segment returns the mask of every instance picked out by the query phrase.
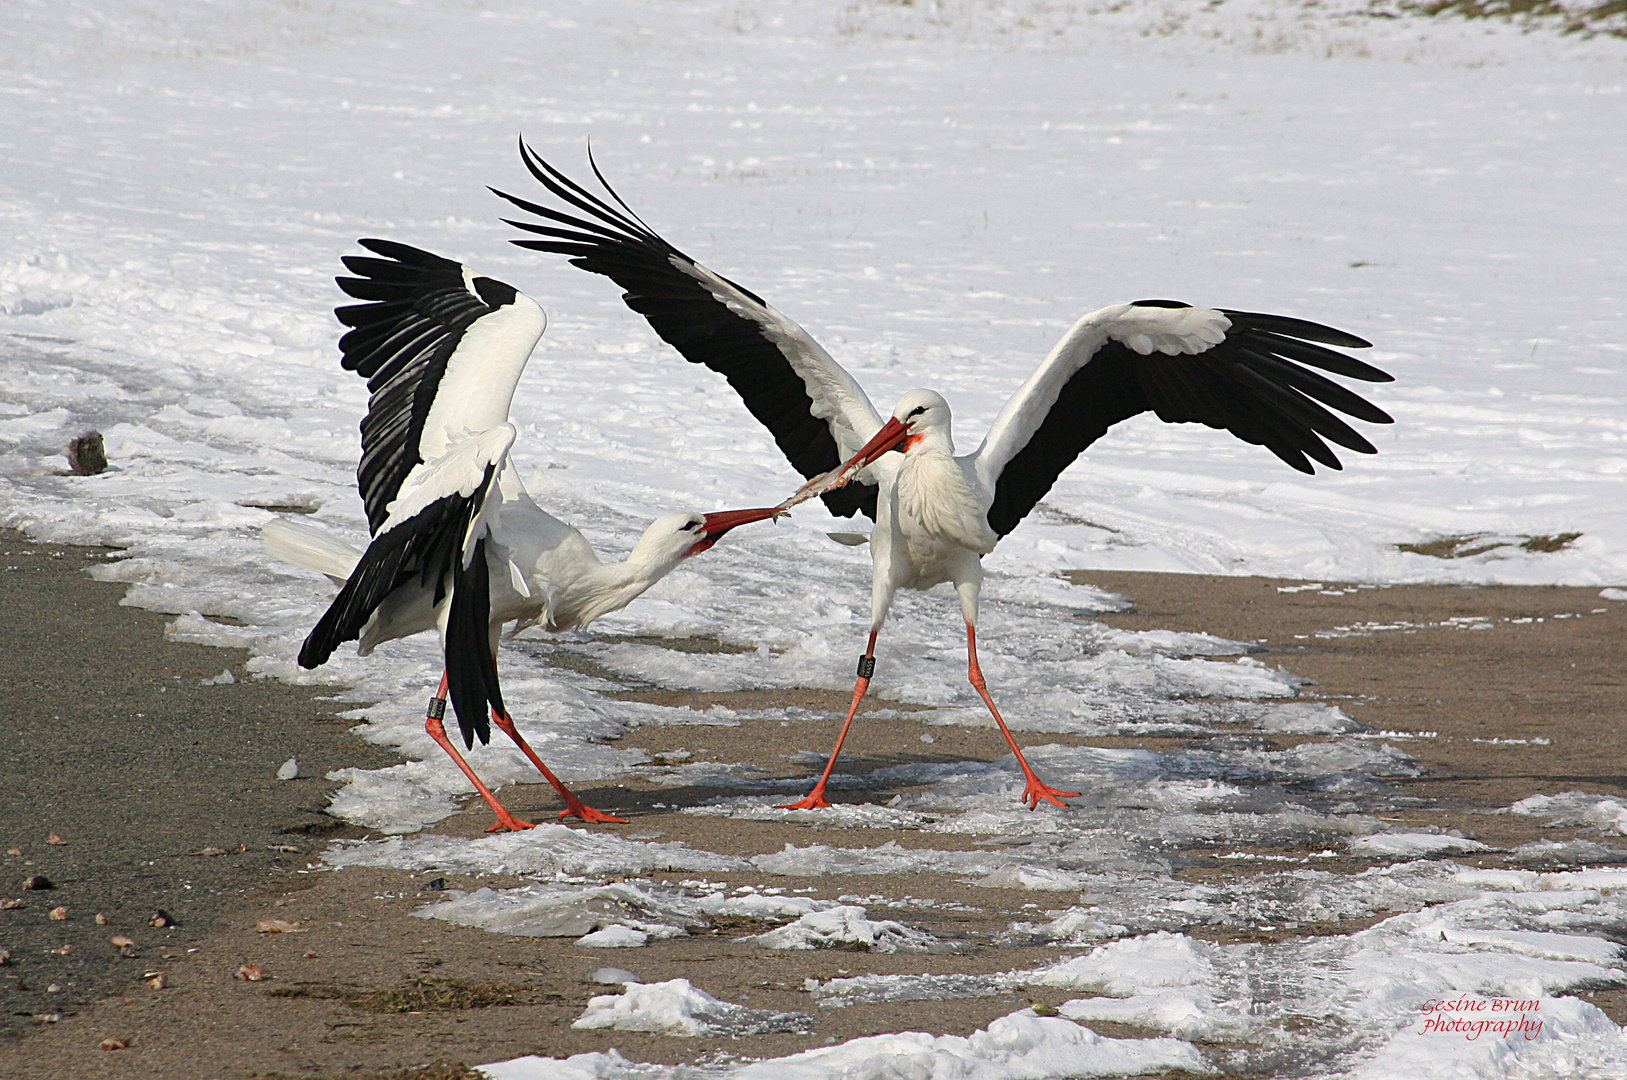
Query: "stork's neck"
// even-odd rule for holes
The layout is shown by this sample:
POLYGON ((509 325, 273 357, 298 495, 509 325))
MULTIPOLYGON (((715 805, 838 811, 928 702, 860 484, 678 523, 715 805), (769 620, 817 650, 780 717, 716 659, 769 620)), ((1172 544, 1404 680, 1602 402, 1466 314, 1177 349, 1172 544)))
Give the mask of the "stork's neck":
POLYGON ((554 592, 547 627, 555 631, 585 626, 596 618, 625 607, 669 573, 682 559, 651 554, 640 545, 633 550, 624 562, 598 563, 583 568, 579 574, 554 592))

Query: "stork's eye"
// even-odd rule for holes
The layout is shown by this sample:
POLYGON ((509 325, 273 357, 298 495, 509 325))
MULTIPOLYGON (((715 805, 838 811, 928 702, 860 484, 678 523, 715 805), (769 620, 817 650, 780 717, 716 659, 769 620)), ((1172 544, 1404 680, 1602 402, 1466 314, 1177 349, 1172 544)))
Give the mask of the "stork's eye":
POLYGON ((923 405, 915 408, 907 415, 906 419, 910 419, 927 411, 928 407, 923 405))
POLYGON ((685 523, 682 527, 682 531, 697 531, 704 523, 704 519, 699 520, 692 520, 685 523))

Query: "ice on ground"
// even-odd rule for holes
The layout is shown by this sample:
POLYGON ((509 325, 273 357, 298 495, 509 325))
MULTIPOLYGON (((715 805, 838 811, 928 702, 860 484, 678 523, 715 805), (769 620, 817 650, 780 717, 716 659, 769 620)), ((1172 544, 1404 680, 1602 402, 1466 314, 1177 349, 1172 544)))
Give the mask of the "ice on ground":
MULTIPOLYGON (((1110 1039, 1064 1018, 1040 1017, 1026 1009, 1001 1018, 968 1037, 938 1036, 914 1032, 866 1037, 789 1056, 692 1073, 722 1080, 833 1080, 838 1077, 962 1077, 968 1080, 1042 1080, 1049 1077, 1103 1077, 1180 1070, 1203 1074, 1211 1071, 1193 1045, 1174 1039, 1110 1039)), ((612 1051, 558 1059, 527 1057, 479 1067, 494 1080, 629 1080, 649 1072, 612 1051)))
POLYGON ((1428 1017, 1421 1015, 1350 1072, 1353 1080, 1384 1080, 1404 1076, 1425 1076, 1447 1080, 1471 1080, 1537 1077, 1605 1077, 1627 1075, 1627 1035, 1595 1005, 1570 998, 1541 999, 1539 1009, 1528 1011, 1489 1011, 1509 1001, 1464 994, 1465 1009, 1435 1016, 1438 1027, 1427 1027, 1428 1017), (1477 1003, 1483 1012, 1467 1007, 1477 1003))
POLYGON ((788 925, 745 939, 765 947, 774 949, 803 950, 826 948, 844 948, 886 953, 897 952, 947 952, 949 948, 933 936, 893 920, 869 920, 863 907, 841 905, 803 915, 788 925))
POLYGON ((323 854, 324 861, 332 866, 371 866, 415 870, 435 869, 455 873, 567 874, 578 875, 642 874, 663 870, 722 871, 745 868, 748 864, 740 858, 692 849, 681 843, 643 843, 552 824, 541 824, 525 832, 493 835, 471 839, 432 835, 376 841, 340 842, 323 854))
POLYGON ((754 1009, 719 1000, 685 980, 681 978, 653 984, 627 983, 622 994, 591 997, 585 1012, 571 1026, 578 1029, 608 1029, 658 1033, 685 1037, 706 1036, 742 1037, 780 1032, 804 1032, 813 1025, 812 1017, 801 1013, 754 1009))
MULTIPOLYGON (((480 889, 469 894, 450 889, 445 900, 419 909, 414 914, 511 935, 533 937, 582 937, 615 928, 640 934, 639 946, 651 939, 678 937, 710 925, 693 901, 672 890, 657 890, 637 883, 615 882, 600 886, 584 886, 561 883, 536 884, 508 890, 480 889)), ((629 935, 621 934, 580 943, 600 946, 614 941, 631 942, 629 935)))
POLYGON ((543 882, 502 890, 484 888, 468 893, 450 889, 443 900, 419 909, 416 915, 518 936, 579 938, 578 944, 599 947, 634 947, 711 928, 717 917, 737 917, 788 924, 742 940, 775 949, 855 948, 878 952, 949 952, 953 948, 924 932, 893 920, 870 920, 863 906, 801 896, 735 895, 639 880, 619 880, 600 885, 563 881, 543 882))
POLYGON ((607 948, 633 948, 645 946, 653 937, 648 931, 640 930, 626 925, 614 924, 587 934, 576 940, 576 944, 584 947, 607 948))
POLYGON ((1435 855, 1466 854, 1490 851, 1490 846, 1475 840, 1444 834, 1418 833, 1384 833, 1352 838, 1347 845, 1351 854, 1363 857, 1390 859, 1408 859, 1435 855))
POLYGON ((1591 825, 1607 833, 1627 834, 1627 804, 1617 798, 1576 791, 1569 791, 1554 796, 1533 795, 1512 804, 1507 810, 1515 814, 1547 818, 1552 824, 1573 825, 1591 825))
POLYGON ((858 828, 905 829, 917 828, 936 820, 938 816, 886 806, 841 803, 816 810, 789 810, 767 803, 761 797, 741 796, 713 800, 702 805, 683 808, 686 814, 726 817, 741 820, 790 822, 821 829, 851 829, 858 828))

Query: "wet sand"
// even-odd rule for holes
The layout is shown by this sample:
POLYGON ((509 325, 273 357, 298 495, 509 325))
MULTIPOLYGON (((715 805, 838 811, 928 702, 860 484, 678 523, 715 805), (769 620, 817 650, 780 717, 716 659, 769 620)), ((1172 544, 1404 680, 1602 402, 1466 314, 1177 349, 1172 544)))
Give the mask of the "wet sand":
MULTIPOLYGON (((0 827, 23 855, 0 859, 0 883, 37 871, 61 879, 56 893, 19 893, 29 906, 0 913, 0 940, 16 957, 0 974, 14 1039, 0 1042, 0 1077, 459 1077, 455 1063, 616 1048, 631 1059, 671 1062, 771 1056, 887 1030, 966 1034, 1031 1001, 1058 1005, 1070 992, 1027 991, 1003 997, 816 1009, 801 980, 871 972, 986 972, 1044 963, 1069 950, 992 944, 1008 924, 1075 901, 1075 893, 973 888, 948 875, 796 879, 729 873, 728 884, 932 899, 939 907, 873 910, 967 945, 961 954, 775 953, 737 939, 767 927, 736 922, 636 950, 590 950, 563 939, 510 938, 410 916, 444 887, 503 886, 514 881, 369 870, 301 874, 330 824, 319 814, 326 782, 269 780, 278 763, 297 753, 308 777, 342 764, 379 765, 381 752, 348 738, 312 694, 266 682, 201 687, 199 679, 241 665, 241 653, 164 642, 163 617, 116 607, 118 587, 95 583, 76 568, 100 555, 27 544, 33 569, 0 575, 0 616, 63 620, 62 642, 3 669, 19 720, 0 827), (587 977, 604 964, 630 968, 646 981, 686 976, 725 1001, 814 1014, 812 1032, 728 1040, 572 1030, 589 996, 606 991, 587 977), (150 907, 186 912, 180 931, 148 929, 150 907), (299 924, 297 933, 256 934, 263 918, 299 924), (73 911, 67 923, 46 923, 44 911, 60 901, 73 911), (121 930, 137 942, 127 957, 106 943, 121 930), (213 857, 187 853, 241 842, 244 852, 213 857), (110 643, 91 644, 100 624, 121 626, 110 643), (233 977, 244 962, 262 969, 261 983, 233 977), (67 686, 86 704, 70 713, 62 703, 67 686), (58 941, 77 944, 69 959, 47 952, 58 941), (160 969, 167 985, 153 990, 141 976, 160 969), (32 1018, 49 1006, 61 1015, 53 1024, 32 1018), (89 916, 104 908, 115 921, 97 927, 89 916), (41 985, 83 980, 53 995, 41 985), (270 850, 291 837, 299 852, 270 850), (44 844, 52 829, 70 843, 44 844), (103 1052, 106 1037, 129 1045, 103 1052), (118 647, 116 661, 91 662, 118 647)), ((1127 629, 1201 630, 1257 644, 1258 658, 1315 681, 1300 696, 1335 703, 1372 730, 1435 734, 1393 742, 1424 765, 1424 775, 1396 783, 1417 802, 1386 817, 1409 826, 1457 829, 1496 847, 1599 834, 1486 811, 1531 794, 1580 789, 1627 797, 1627 760, 1617 735, 1627 714, 1627 605, 1601 600, 1595 588, 1324 587, 1265 579, 1089 572, 1079 578, 1133 598, 1136 610, 1100 619, 1127 629)), ((717 793, 629 782, 580 789, 587 801, 633 818, 613 831, 744 854, 815 843, 973 848, 976 838, 871 829, 834 832, 676 813, 717 793)), ((636 746, 756 764, 785 776, 811 773, 787 751, 825 749, 845 694, 806 692, 786 696, 827 714, 782 728, 644 727, 627 736, 636 746)), ((907 716, 857 727, 853 772, 924 757, 996 759, 1000 748, 992 730, 924 726, 907 716)), ((766 704, 774 695, 683 695, 630 685, 625 693, 675 704, 766 704)), ((556 804, 546 785, 526 785, 503 792, 517 814, 545 821, 556 804)), ((1022 741, 1164 748, 1193 742, 1026 735, 1022 741)), ((492 821, 478 801, 434 831, 473 837, 492 821)), ((1194 858, 1185 873, 1210 878, 1258 872, 1249 866, 1194 858)), ((1627 994, 1603 990, 1590 997, 1620 1022, 1627 1019, 1627 994)), ((1318 867, 1351 873, 1372 864, 1343 856, 1318 867)), ((1157 1035, 1122 1025, 1091 1023, 1103 1035, 1157 1035)), ((872 789, 833 797, 884 802, 890 792, 872 789)), ((1355 924, 1296 929, 1295 933, 1349 933, 1355 924)), ((1507 865, 1499 853, 1462 861, 1507 865)), ((700 874, 653 874, 675 883, 700 874)))

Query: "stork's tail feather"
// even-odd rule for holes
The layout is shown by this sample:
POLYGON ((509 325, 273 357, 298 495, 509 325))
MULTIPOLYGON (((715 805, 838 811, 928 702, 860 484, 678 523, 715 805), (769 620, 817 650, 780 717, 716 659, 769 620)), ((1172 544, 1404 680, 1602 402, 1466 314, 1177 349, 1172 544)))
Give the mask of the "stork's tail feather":
POLYGON ((349 578, 363 553, 314 525, 276 517, 261 528, 261 542, 265 551, 275 559, 322 573, 340 585, 349 578))
POLYGON ((486 539, 477 541, 467 569, 457 562, 453 568, 453 588, 444 643, 448 688, 460 731, 467 746, 471 747, 476 736, 484 744, 490 740, 490 710, 505 714, 493 653, 491 649, 489 573, 486 557, 486 539))

